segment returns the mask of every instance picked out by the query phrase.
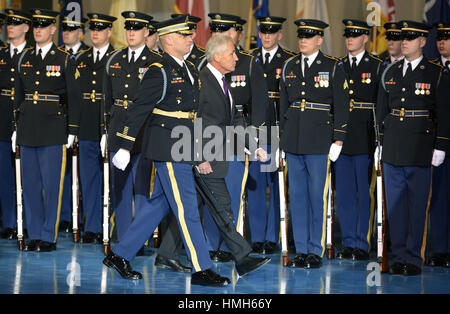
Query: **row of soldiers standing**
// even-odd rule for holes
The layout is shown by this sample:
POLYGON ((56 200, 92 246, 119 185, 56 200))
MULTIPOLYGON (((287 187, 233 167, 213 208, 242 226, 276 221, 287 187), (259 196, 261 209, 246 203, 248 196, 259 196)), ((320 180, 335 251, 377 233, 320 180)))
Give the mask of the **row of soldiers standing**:
MULTIPOLYGON (((412 52, 417 54, 431 27, 408 21, 385 25, 392 52, 384 61, 364 51, 370 29, 365 22, 344 19, 346 43, 349 55, 339 60, 319 52, 326 23, 313 20, 297 20, 300 56, 279 47, 284 18, 262 17, 259 22, 263 47, 249 53, 239 50, 236 70, 228 78, 236 104, 246 106, 249 123, 254 127, 280 125, 281 145, 287 156, 293 233, 297 255, 291 262, 290 267, 320 267, 325 248, 324 235, 327 181, 331 163, 335 161, 338 213, 344 243, 337 257, 363 260, 369 257, 373 216, 373 169, 375 142, 373 110, 377 108, 377 123, 384 131, 383 160, 386 164, 386 189, 394 257, 393 273, 418 274, 424 259, 426 228, 430 200, 431 160, 436 168, 433 174, 434 184, 431 213, 434 255, 430 262, 434 265, 449 265, 448 201, 448 130, 441 119, 448 119, 447 91, 448 87, 449 37, 448 23, 437 24, 442 60, 429 61, 404 54, 411 63, 411 73, 401 57, 409 48, 398 49, 403 42, 421 42, 412 52), (399 187, 403 179, 407 182, 404 188, 399 187)), ((6 237, 15 228, 14 173, 11 166, 11 139, 21 147, 25 216, 29 239, 26 250, 55 251, 60 220, 70 221, 70 212, 64 217, 64 211, 70 208, 70 196, 64 208, 64 193, 70 189, 70 178, 67 174, 68 151, 77 136, 80 149, 80 173, 85 221, 83 242, 101 242, 101 157, 108 150, 112 159, 119 148, 120 140, 128 135, 123 130, 123 121, 147 67, 162 58, 157 46, 156 24, 150 16, 137 12, 123 12, 129 47, 116 50, 109 44, 110 30, 116 18, 101 14, 88 14, 92 48, 79 43, 85 21, 63 21, 67 43, 72 33, 77 38, 64 47, 57 47, 52 43, 57 13, 45 10, 35 10, 30 14, 14 10, 6 10, 9 42, 2 50, 2 105, 8 114, 2 124, 2 167, 6 167, 2 179, 9 180, 2 190, 3 227, 6 237), (31 48, 24 42, 24 35, 31 25, 37 46, 31 48), (12 26, 21 29, 20 40, 14 41, 12 26), (45 204, 41 193, 45 190, 45 204)), ((249 163, 237 160, 232 162, 226 179, 231 198, 235 221, 239 222, 243 192, 247 189, 249 223, 254 252, 268 254, 276 251, 279 234, 278 184, 276 174, 261 171, 262 165, 256 161, 249 163), (265 198, 267 186, 271 194, 270 207, 266 209, 265 198)), ((137 179, 141 148, 138 135, 131 157, 131 163, 124 172, 112 166, 113 207, 119 242, 132 220, 133 192, 137 203, 140 194, 133 190, 137 179)), ((211 31, 230 34, 238 47, 245 21, 236 16, 212 13, 211 31)), ((211 259, 225 262, 231 258, 212 222, 205 217, 205 228, 211 259)), ((190 53, 184 58, 200 68, 204 62, 203 50, 194 44, 190 53)), ((192 16, 189 21, 194 30, 199 19, 192 16)))

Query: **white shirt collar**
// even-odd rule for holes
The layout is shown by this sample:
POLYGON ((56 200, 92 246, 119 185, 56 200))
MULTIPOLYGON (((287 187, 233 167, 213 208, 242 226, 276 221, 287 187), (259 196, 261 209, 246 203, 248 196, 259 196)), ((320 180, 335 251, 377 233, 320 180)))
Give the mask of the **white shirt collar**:
POLYGON ((97 51, 101 52, 100 53, 99 56, 99 60, 96 61, 100 61, 106 53, 109 48, 109 42, 106 46, 100 49, 98 49, 94 47, 93 46, 93 51, 94 61, 97 56, 97 51))
POLYGON ((365 54, 366 51, 365 50, 358 54, 359 55, 354 56, 349 53, 348 55, 350 62, 350 66, 354 65, 353 64, 353 58, 356 57, 357 61, 356 59, 356 63, 357 67, 365 54))
POLYGON ((13 57, 14 53, 14 49, 16 49, 17 47, 18 53, 19 55, 23 50, 25 47, 27 43, 25 40, 23 43, 16 47, 17 46, 14 46, 11 42, 10 45, 10 56, 13 57))
MULTIPOLYGON (((134 60, 137 61, 142 52, 146 46, 145 43, 143 46, 135 50, 134 49, 135 53, 134 60)), ((133 51, 129 46, 128 51, 128 61, 130 61, 132 56, 132 51, 133 51)))
MULTIPOLYGON (((315 53, 307 57, 308 59, 308 66, 311 67, 311 66, 317 57, 320 51, 320 50, 315 53)), ((305 60, 306 56, 302 54, 302 68, 304 64, 304 58, 305 60)))
POLYGON ((450 59, 447 59, 443 56, 441 56, 443 66, 445 67, 446 62, 449 61, 450 61, 450 59))
POLYGON ((415 69, 419 64, 422 60, 423 59, 423 55, 420 56, 420 57, 410 62, 411 61, 406 60, 406 58, 404 59, 403 74, 404 75, 405 75, 408 67, 408 63, 411 63, 412 67, 412 71, 416 70, 415 69))
POLYGON ((80 48, 81 46, 81 42, 78 43, 72 47, 70 47, 66 45, 65 47, 66 51, 69 51, 69 49, 72 49, 72 54, 76 54, 80 48))
POLYGON ((404 59, 404 56, 403 55, 398 58, 396 58, 392 56, 390 56, 391 63, 395 63, 396 62, 404 59))
POLYGON ((272 60, 278 49, 278 46, 276 47, 270 51, 266 50, 262 47, 262 51, 263 61, 264 64, 266 62, 265 57, 266 59, 266 54, 268 53, 270 54, 269 61, 270 62, 272 60))
POLYGON ((50 43, 43 47, 39 47, 37 43, 36 46, 36 54, 37 56, 40 48, 42 51, 42 59, 44 59, 46 55, 52 47, 53 46, 53 42, 50 42, 50 43))
MULTIPOLYGON (((219 72, 214 66, 209 63, 207 65, 208 68, 214 76, 219 83, 219 84, 222 88, 223 92, 225 93, 224 85, 222 79, 225 76, 219 72)), ((231 106, 233 106, 233 102, 230 91, 229 93, 229 99, 230 97, 231 106)))

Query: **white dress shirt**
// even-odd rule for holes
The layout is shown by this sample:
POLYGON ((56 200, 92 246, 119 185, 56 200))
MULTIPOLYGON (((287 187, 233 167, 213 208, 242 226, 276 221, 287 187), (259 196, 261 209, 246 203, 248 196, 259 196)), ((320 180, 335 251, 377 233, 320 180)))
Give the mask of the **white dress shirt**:
POLYGON ((362 51, 362 52, 355 56, 354 56, 349 53, 348 58, 349 56, 350 66, 351 68, 353 65, 353 58, 356 57, 356 65, 357 67, 365 54, 365 51, 362 51))
POLYGON ((307 57, 306 56, 302 54, 301 61, 301 66, 303 75, 304 77, 304 59, 307 58, 308 58, 308 67, 310 68, 311 66, 314 62, 318 55, 320 51, 320 50, 315 53, 307 57))
POLYGON ((71 47, 70 47, 66 45, 65 47, 66 51, 69 51, 69 49, 72 49, 72 54, 76 54, 80 48, 81 46, 81 42, 77 43, 75 46, 71 47))
POLYGON ((390 56, 390 59, 392 64, 396 62, 404 59, 404 56, 402 56, 398 58, 392 57, 394 56, 390 56))
MULTIPOLYGON (((224 93, 225 96, 225 91, 223 81, 222 79, 224 75, 219 72, 216 68, 209 63, 208 62, 207 66, 218 82, 221 87, 222 87, 222 90, 224 93)), ((230 100, 231 111, 232 113, 233 105, 233 100, 230 92, 228 91, 229 98, 230 100)))
POLYGON ((423 55, 420 56, 420 57, 412 61, 411 62, 405 59, 404 61, 403 70, 403 76, 405 76, 408 67, 408 63, 411 63, 412 67, 412 71, 416 70, 415 69, 419 64, 422 60, 423 59, 423 55))
MULTIPOLYGON (((450 61, 450 59, 447 59, 443 56, 441 56, 443 66, 445 67, 446 62, 450 61)), ((450 69, 450 64, 448 67, 449 71, 450 69)))
POLYGON ((129 46, 128 51, 128 60, 130 63, 132 55, 132 51, 136 52, 135 53, 134 58, 134 62, 136 62, 140 56, 142 52, 146 46, 145 43, 142 47, 135 49, 137 50, 132 50, 129 46))
POLYGON ((42 59, 44 59, 46 55, 49 51, 53 45, 53 42, 50 42, 50 43, 43 47, 39 47, 38 43, 37 45, 36 43, 36 54, 38 57, 39 53, 39 49, 43 50, 42 51, 42 59))
POLYGON ((18 52, 16 53, 20 54, 23 50, 25 47, 27 43, 25 40, 23 43, 16 47, 17 46, 14 46, 11 42, 10 45, 10 54, 11 58, 13 57, 14 53, 14 49, 17 49, 18 52))
POLYGON ((106 46, 100 49, 93 47, 93 52, 94 60, 97 62, 99 62, 103 57, 106 53, 109 48, 109 42, 106 46), (97 56, 97 51, 100 51, 98 60, 96 60, 97 56))
POLYGON ((276 53, 278 49, 278 46, 276 47, 270 51, 265 50, 262 46, 263 63, 264 65, 266 62, 265 57, 266 59, 266 54, 269 53, 270 55, 268 62, 270 63, 276 53))

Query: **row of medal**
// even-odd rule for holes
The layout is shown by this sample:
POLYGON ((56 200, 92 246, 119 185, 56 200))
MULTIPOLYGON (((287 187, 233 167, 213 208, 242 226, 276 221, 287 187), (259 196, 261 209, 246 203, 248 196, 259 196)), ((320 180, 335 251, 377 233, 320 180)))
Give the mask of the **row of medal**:
POLYGON ((314 77, 315 84, 315 88, 324 87, 324 88, 328 88, 329 86, 329 72, 319 72, 319 76, 314 77))
POLYGON ((415 87, 416 87, 415 95, 430 95, 431 93, 430 88, 431 90, 431 84, 421 83, 416 83, 415 87))
POLYGON ((238 87, 245 87, 246 85, 246 77, 245 75, 241 75, 239 76, 232 76, 231 79, 232 83, 229 85, 233 88, 238 87))
POLYGON ((52 66, 46 66, 46 75, 47 77, 54 76, 58 77, 61 76, 61 66, 54 66, 50 65, 52 66))

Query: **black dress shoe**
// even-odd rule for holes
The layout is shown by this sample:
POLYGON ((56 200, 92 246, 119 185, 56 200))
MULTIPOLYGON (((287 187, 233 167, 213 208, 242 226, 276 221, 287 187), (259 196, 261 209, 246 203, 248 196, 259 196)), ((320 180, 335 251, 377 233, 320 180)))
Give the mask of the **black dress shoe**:
POLYGON ((218 262, 217 258, 216 254, 217 256, 217 251, 209 251, 210 259, 215 262, 218 262))
POLYGON ((39 247, 40 240, 30 240, 25 246, 24 250, 27 251, 37 251, 39 247))
POLYGON ((306 260, 307 256, 306 254, 298 254, 293 258, 295 259, 290 260, 288 264, 288 267, 297 268, 305 268, 306 264, 306 260))
POLYGON ((122 278, 127 279, 135 280, 142 279, 142 275, 138 272, 132 270, 130 263, 126 260, 118 256, 111 252, 105 257, 104 261, 103 259, 103 264, 110 268, 114 269, 119 273, 122 278))
POLYGON ((191 284, 193 285, 210 286, 216 287, 227 286, 231 282, 228 278, 224 277, 222 277, 210 269, 207 269, 207 270, 194 273, 191 278, 191 284))
POLYGON ((308 254, 307 258, 306 259, 306 264, 305 268, 310 268, 308 269, 315 268, 320 268, 322 264, 322 258, 314 254, 308 254))
POLYGON ((70 233, 72 232, 72 227, 70 222, 66 221, 61 221, 59 227, 59 229, 61 232, 70 233))
POLYGON ((350 247, 345 247, 337 254, 336 258, 341 259, 351 259, 353 258, 352 254, 353 254, 354 249, 350 247))
POLYGON ((394 262, 389 268, 389 273, 393 275, 402 275, 404 274, 405 266, 407 265, 398 262, 394 262))
POLYGON ((57 244, 44 241, 40 241, 39 243, 38 250, 40 252, 46 252, 55 251, 56 249, 56 245, 57 244))
POLYGON ((256 242, 252 244, 252 249, 253 253, 260 254, 262 254, 264 247, 264 243, 260 242, 256 242))
POLYGON ((273 242, 267 241, 264 243, 263 250, 262 254, 272 254, 276 251, 278 250, 277 244, 273 242))
POLYGON ((158 256, 155 258, 155 262, 154 264, 156 267, 183 273, 191 273, 192 269, 191 267, 188 267, 181 264, 178 260, 170 259, 160 255, 156 255, 158 256))
POLYGON ((433 267, 443 267, 447 264, 446 263, 447 254, 434 253, 429 259, 427 262, 427 265, 433 267))
POLYGON ((88 231, 84 233, 81 239, 81 242, 84 243, 88 244, 89 243, 102 243, 102 235, 98 233, 94 233, 88 231))
POLYGON ((218 262, 225 263, 229 262, 233 260, 233 257, 231 253, 218 250, 216 254, 216 261, 218 262))
POLYGON ((17 239, 17 230, 15 229, 10 228, 6 228, 1 232, 0 236, 1 238, 10 240, 15 239, 17 239))
POLYGON ((270 261, 270 258, 256 258, 248 256, 242 260, 235 264, 235 266, 237 270, 240 277, 242 277, 247 274, 258 269, 270 261))
POLYGON ((418 275, 422 273, 422 269, 419 267, 415 265, 411 264, 406 264, 404 268, 404 275, 409 276, 414 276, 418 275))
POLYGON ((354 250, 352 254, 352 259, 355 261, 364 261, 369 259, 369 253, 361 249, 358 248, 354 250))

